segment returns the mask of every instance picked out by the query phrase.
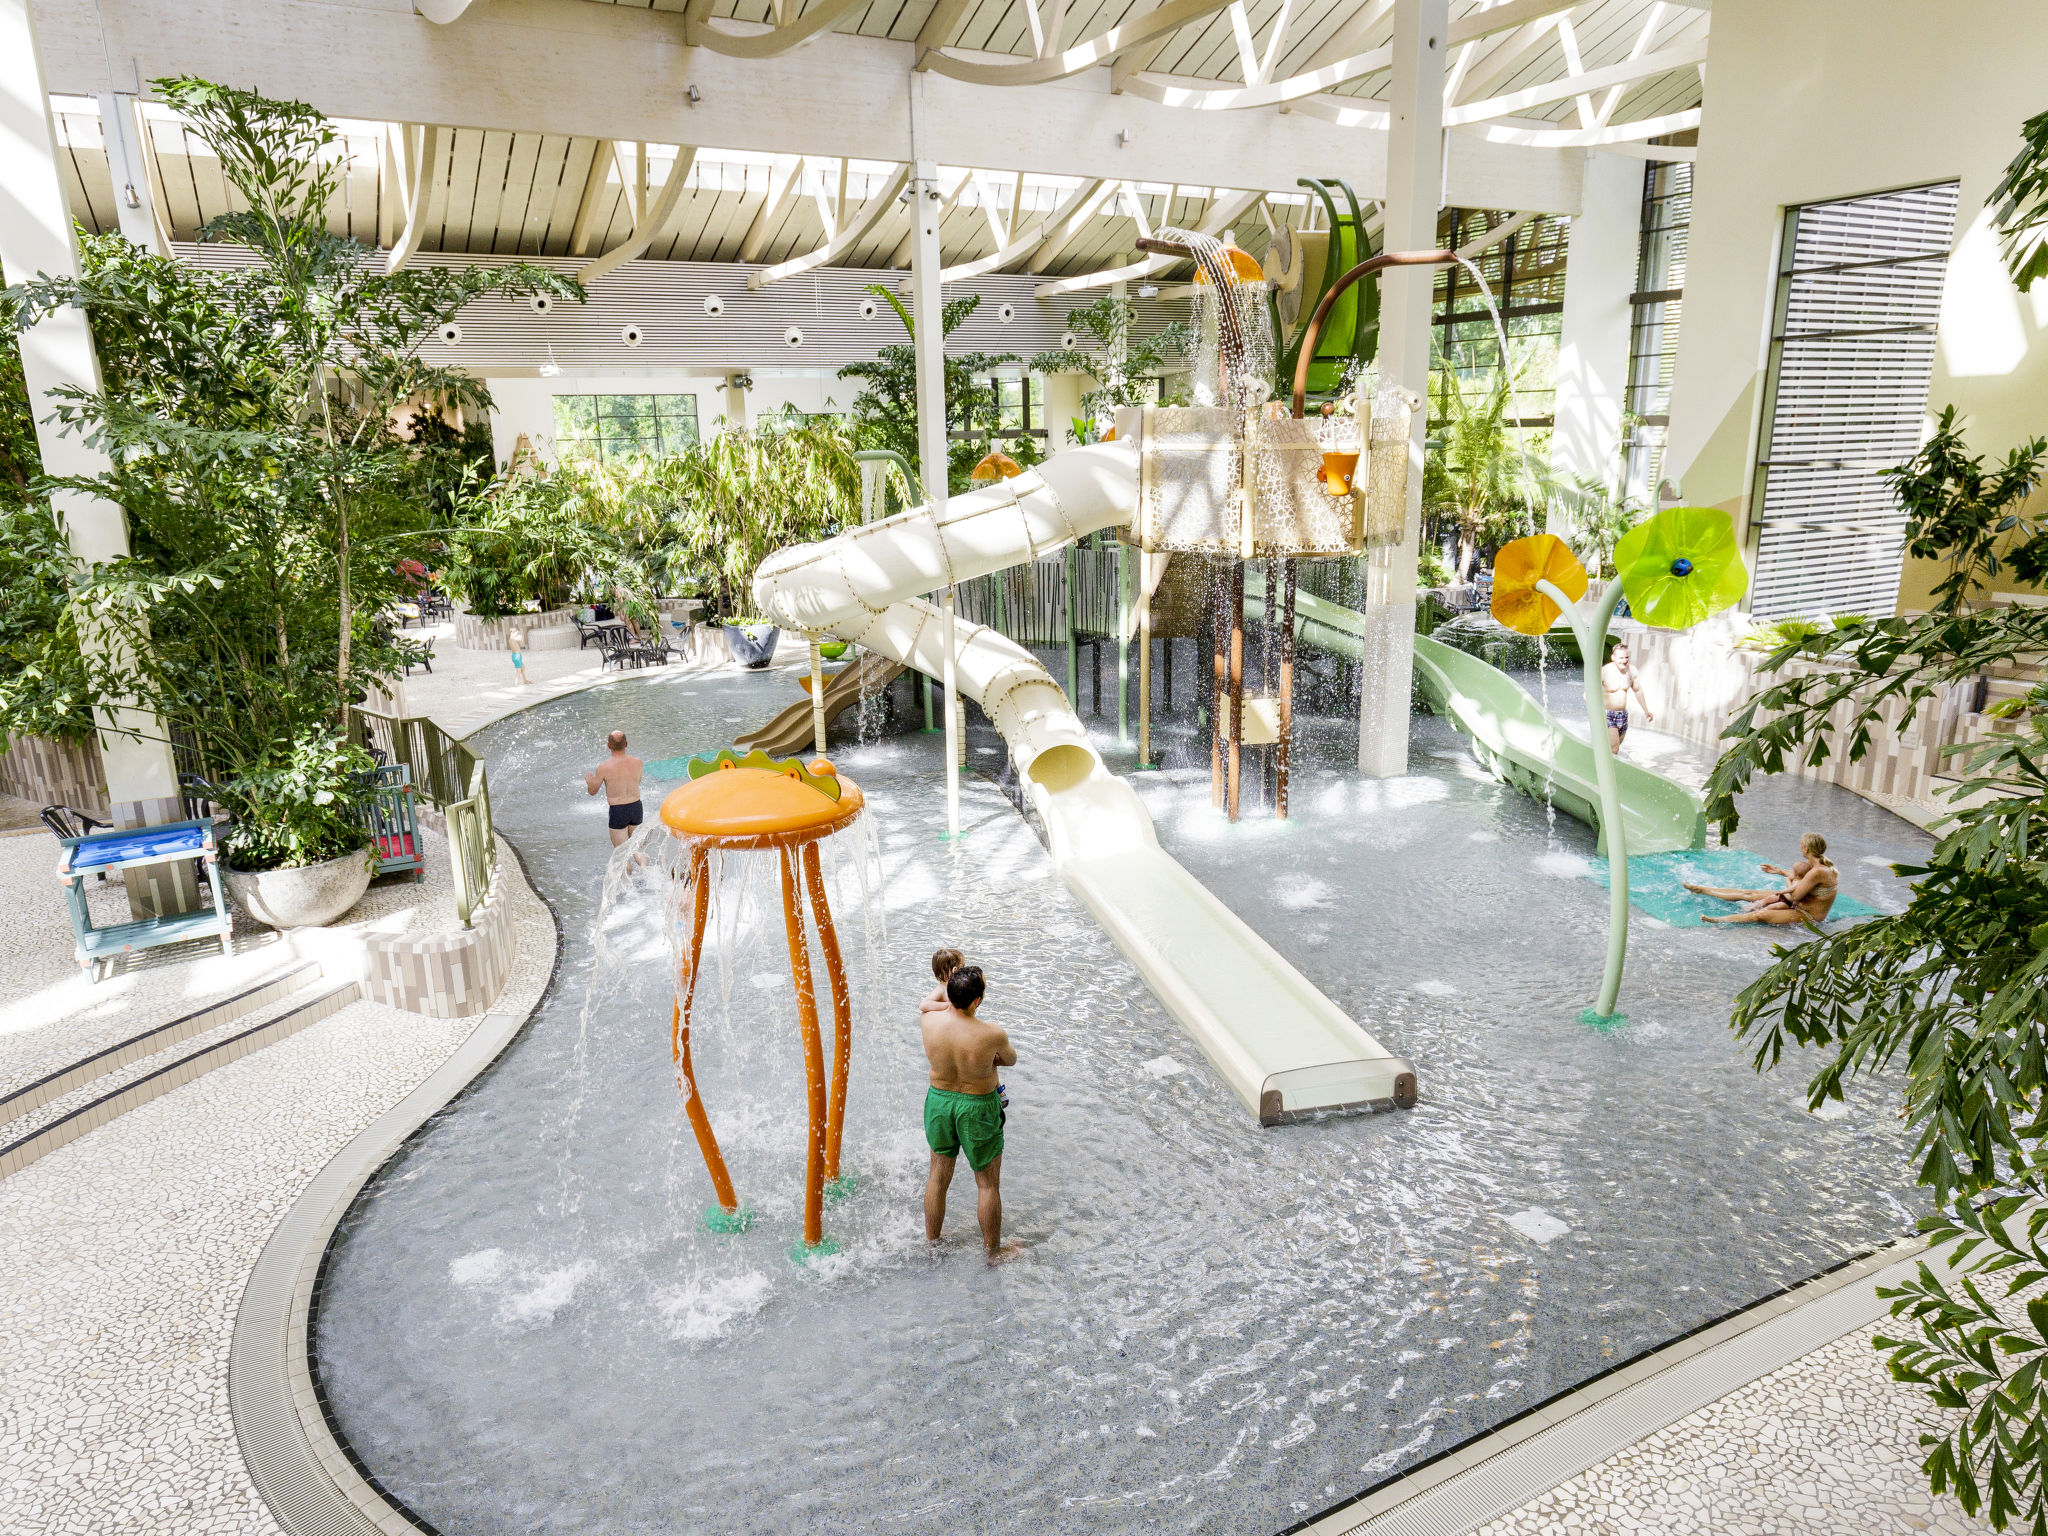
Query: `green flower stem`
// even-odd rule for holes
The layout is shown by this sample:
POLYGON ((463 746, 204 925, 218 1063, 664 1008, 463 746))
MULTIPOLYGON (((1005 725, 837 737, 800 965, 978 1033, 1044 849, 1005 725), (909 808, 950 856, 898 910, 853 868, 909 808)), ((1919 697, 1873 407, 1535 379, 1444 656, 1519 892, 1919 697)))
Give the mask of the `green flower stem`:
POLYGON ((1609 867, 1610 923, 1608 949, 1596 1012, 1602 1019, 1614 1015, 1625 961, 1629 919, 1628 859, 1617 772, 1608 737, 1600 679, 1606 637, 1623 591, 1620 579, 1610 580, 1598 606, 1589 613, 1546 579, 1537 580, 1537 589, 1562 609, 1578 639, 1584 660, 1585 696, 1609 867))

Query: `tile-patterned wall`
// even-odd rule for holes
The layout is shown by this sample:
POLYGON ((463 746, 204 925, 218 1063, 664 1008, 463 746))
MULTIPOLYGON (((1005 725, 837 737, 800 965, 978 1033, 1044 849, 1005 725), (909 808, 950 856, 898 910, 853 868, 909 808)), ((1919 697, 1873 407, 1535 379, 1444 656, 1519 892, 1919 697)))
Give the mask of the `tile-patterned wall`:
POLYGON ((63 743, 32 736, 14 737, 0 756, 0 791, 43 805, 62 804, 104 820, 112 819, 97 740, 90 738, 81 744, 63 743))
MULTIPOLYGON (((1766 677, 1759 668, 1765 654, 1735 645, 1745 627, 1731 615, 1683 632, 1644 627, 1629 634, 1632 658, 1657 728, 1711 747, 1749 698, 1778 678, 1828 671, 1823 663, 1800 661, 1766 677)), ((1855 763, 1847 760, 1845 731, 1831 732, 1831 755, 1819 768, 1797 767, 1799 775, 1842 786, 1872 799, 1911 802, 1927 808, 1939 805, 1937 776, 1956 774, 1955 759, 1943 750, 1956 743, 1981 740, 1993 733, 1998 724, 1968 710, 1973 684, 1963 682, 1935 695, 1909 720, 1898 701, 1887 701, 1880 715, 1889 728, 1874 731, 1867 753, 1855 763)), ((1840 707, 1832 724, 1845 726, 1851 707, 1840 707)))
POLYGON ((419 938, 373 935, 367 939, 363 978, 364 995, 370 1000, 432 1017, 470 1017, 486 1012, 509 974, 517 951, 516 929, 507 894, 508 868, 516 872, 516 861, 502 850, 489 896, 474 914, 473 926, 419 938))

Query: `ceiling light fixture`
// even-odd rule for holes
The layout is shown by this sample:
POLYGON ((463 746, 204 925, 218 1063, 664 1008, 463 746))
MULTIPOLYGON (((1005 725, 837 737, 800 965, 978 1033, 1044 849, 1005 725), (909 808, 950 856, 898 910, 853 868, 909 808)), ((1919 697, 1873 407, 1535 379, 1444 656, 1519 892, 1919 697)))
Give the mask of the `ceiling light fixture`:
POLYGON ((541 377, 548 378, 559 376, 562 371, 552 352, 551 344, 547 347, 548 355, 547 361, 539 367, 538 372, 541 377))
POLYGON ((1138 299, 1151 299, 1156 297, 1160 291, 1158 285, 1149 282, 1138 285, 1135 291, 1138 299))

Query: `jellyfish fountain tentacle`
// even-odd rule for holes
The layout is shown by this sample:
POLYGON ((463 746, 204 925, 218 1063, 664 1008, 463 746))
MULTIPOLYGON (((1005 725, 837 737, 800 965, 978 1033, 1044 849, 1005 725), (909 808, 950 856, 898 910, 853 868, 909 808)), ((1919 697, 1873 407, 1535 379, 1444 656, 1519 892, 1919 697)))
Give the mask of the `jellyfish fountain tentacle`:
POLYGON ((688 1118, 703 1155, 721 1208, 729 1216, 738 1215, 739 1207, 733 1183, 695 1082, 690 1045, 691 1022, 710 901, 708 850, 700 843, 691 848, 687 879, 691 890, 691 929, 678 986, 672 1022, 672 1051, 688 1118))
POLYGON ((822 1046, 807 939, 797 893, 798 865, 796 849, 786 844, 777 848, 786 930, 806 1073, 808 1137, 803 1241, 807 1248, 816 1248, 822 1241, 822 1210, 826 1144, 826 1088, 822 1046))
POLYGON ((841 950, 822 874, 818 841, 810 841, 803 846, 803 871, 815 924, 824 956, 834 1015, 834 1056, 827 1108, 824 1177, 828 1182, 839 1178, 843 1133, 848 1090, 852 1027, 851 999, 841 950))

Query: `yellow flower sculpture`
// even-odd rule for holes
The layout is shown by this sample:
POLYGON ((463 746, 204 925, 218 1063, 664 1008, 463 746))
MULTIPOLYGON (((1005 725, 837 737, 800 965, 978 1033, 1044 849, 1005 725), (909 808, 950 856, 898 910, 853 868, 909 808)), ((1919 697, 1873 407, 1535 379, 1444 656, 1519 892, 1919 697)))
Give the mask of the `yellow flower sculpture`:
POLYGON ((1546 534, 1516 540, 1504 546, 1495 557, 1491 613, 1504 626, 1532 636, 1546 634, 1563 612, 1555 602, 1536 588, 1538 580, 1547 580, 1575 602, 1586 594, 1589 577, 1563 540, 1546 534))

